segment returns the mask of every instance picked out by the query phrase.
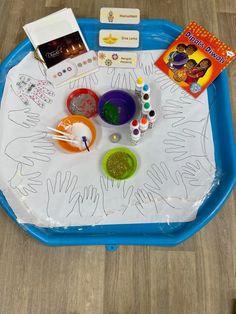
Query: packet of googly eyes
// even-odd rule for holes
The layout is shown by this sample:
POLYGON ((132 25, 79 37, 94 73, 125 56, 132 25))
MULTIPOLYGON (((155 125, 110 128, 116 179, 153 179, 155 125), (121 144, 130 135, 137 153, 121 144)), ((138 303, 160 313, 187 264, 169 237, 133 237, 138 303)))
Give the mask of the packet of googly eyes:
POLYGON ((96 52, 90 51, 71 9, 63 9, 41 19, 25 25, 24 29, 36 51, 39 58, 44 65, 47 78, 55 87, 63 85, 67 82, 74 80, 80 77, 85 76, 98 69, 96 52))
POLYGON ((183 32, 179 36, 168 48, 154 64, 159 68, 180 86, 194 97, 197 98, 236 56, 236 51, 234 51, 228 46, 218 39, 204 28, 195 22, 191 22, 183 32))

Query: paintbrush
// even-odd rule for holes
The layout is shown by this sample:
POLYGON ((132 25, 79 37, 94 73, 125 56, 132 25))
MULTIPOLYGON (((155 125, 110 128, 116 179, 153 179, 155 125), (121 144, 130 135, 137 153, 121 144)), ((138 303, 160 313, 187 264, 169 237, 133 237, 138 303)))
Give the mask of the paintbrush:
POLYGON ((87 144, 87 140, 86 136, 82 136, 82 140, 84 143, 87 150, 88 151, 90 151, 88 145, 87 144))

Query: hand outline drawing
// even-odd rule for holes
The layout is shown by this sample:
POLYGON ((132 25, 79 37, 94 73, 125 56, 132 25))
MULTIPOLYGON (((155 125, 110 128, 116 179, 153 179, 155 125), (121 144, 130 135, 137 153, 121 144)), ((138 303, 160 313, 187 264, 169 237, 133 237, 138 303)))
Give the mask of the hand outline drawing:
POLYGON ((170 203, 171 198, 180 199, 184 199, 188 198, 187 190, 185 185, 181 174, 178 170, 172 175, 169 169, 165 163, 161 162, 159 166, 152 164, 151 168, 147 172, 148 177, 152 180, 152 184, 144 183, 144 187, 149 191, 159 196, 161 200, 165 201, 169 206, 174 207, 170 203), (171 191, 172 194, 170 196, 170 188, 173 187, 171 191))
POLYGON ((40 120, 39 117, 41 116, 37 113, 34 113, 30 111, 32 110, 28 107, 29 108, 25 108, 17 110, 12 110, 8 112, 8 118, 14 123, 22 127, 27 128, 35 127, 40 120))
POLYGON ((100 178, 100 182, 102 193, 102 199, 103 209, 106 215, 109 215, 115 213, 120 213, 123 215, 126 211, 130 203, 130 202, 133 192, 134 187, 132 185, 127 188, 126 187, 126 181, 114 180, 101 176, 100 178), (112 196, 108 195, 112 192, 112 196))
POLYGON ((153 195, 151 192, 147 192, 146 190, 142 189, 137 189, 137 190, 134 194, 134 196, 136 200, 135 205, 139 212, 144 216, 150 216, 154 217, 157 216, 158 212, 157 205, 153 195))
POLYGON ((155 73, 156 78, 155 80, 159 85, 161 90, 164 91, 168 91, 172 94, 173 94, 178 90, 180 90, 181 94, 186 94, 186 92, 184 91, 174 82, 164 73, 157 68, 154 73, 155 73))
POLYGON ((46 132, 38 132, 32 136, 15 138, 15 139, 8 143, 5 149, 5 154, 14 161, 22 163, 24 165, 30 166, 34 166, 34 160, 45 162, 49 162, 51 159, 51 155, 53 155, 56 151, 54 147, 54 143, 48 141, 46 132), (22 151, 22 147, 25 149, 23 153, 22 151), (20 155, 21 152, 23 155, 20 155))
POLYGON ((11 188, 16 190, 21 194, 24 196, 28 196, 30 192, 31 193, 37 193, 37 190, 34 188, 40 185, 42 185, 42 180, 41 182, 38 178, 41 176, 41 172, 25 173, 24 174, 22 170, 23 166, 20 162, 19 164, 18 162, 16 170, 13 176, 9 181, 10 186, 11 188))
POLYGON ((46 86, 51 84, 47 81, 45 80, 39 80, 25 74, 19 74, 19 79, 15 86, 11 86, 14 92, 21 100, 25 105, 29 105, 29 100, 33 101, 36 104, 41 108, 44 108, 46 104, 52 103, 52 99, 49 97, 54 97, 55 93, 46 87, 46 86))
POLYGON ((91 74, 81 78, 77 80, 75 80, 69 83, 69 87, 70 89, 81 88, 87 88, 92 89, 97 85, 99 81, 97 76, 96 73, 91 73, 91 74))
POLYGON ((112 88, 129 89, 127 90, 133 89, 135 88, 136 80, 137 80, 137 76, 134 70, 132 69, 108 68, 107 73, 110 75, 112 75, 111 82, 111 86, 112 88))
POLYGON ((149 76, 152 74, 153 74, 154 68, 154 63, 155 61, 151 52, 145 51, 139 55, 139 66, 142 71, 143 71, 144 75, 149 76))
POLYGON ((188 120, 188 119, 185 112, 185 105, 190 103, 183 100, 185 98, 181 97, 180 100, 167 99, 165 102, 165 105, 161 106, 163 114, 163 118, 166 119, 172 120, 172 127, 175 127, 188 123, 202 122, 205 121, 205 117, 199 120, 188 120))
POLYGON ((186 159, 190 157, 206 157, 206 156, 203 152, 199 152, 199 147, 200 146, 196 145, 196 141, 200 143, 202 148, 202 143, 203 139, 205 136, 200 132, 192 130, 186 128, 180 132, 167 132, 169 139, 167 139, 163 140, 163 144, 167 145, 167 149, 166 147, 164 152, 169 153, 174 155, 173 160, 176 161, 180 161, 186 159))
POLYGON ((89 217, 94 216, 98 206, 99 200, 100 195, 99 194, 97 191, 96 187, 95 187, 91 185, 87 187, 84 187, 84 189, 83 194, 80 194, 78 200, 79 206, 79 210, 80 216, 84 217, 85 216, 89 217))
MULTIPOLYGON (((136 200, 135 205, 140 214, 147 218, 150 222, 154 222, 158 219, 162 219, 162 223, 164 217, 164 222, 169 223, 176 219, 178 217, 184 217, 186 211, 190 211, 195 205, 195 200, 184 199, 172 197, 170 199, 166 200, 158 194, 154 194, 143 189, 138 189, 135 193, 136 200), (158 204, 158 209, 157 207, 158 204)), ((197 200, 197 206, 199 203, 197 200)))
POLYGON ((63 176, 61 170, 56 173, 55 179, 53 180, 50 178, 47 179, 47 203, 46 208, 47 216, 51 218, 56 220, 59 218, 66 219, 69 215, 73 213, 74 210, 78 211, 79 205, 78 206, 79 193, 77 190, 77 186, 78 178, 76 175, 72 175, 70 171, 66 171, 63 176), (61 208, 62 212, 59 212, 61 208))
POLYGON ((185 166, 182 166, 182 170, 183 170, 182 174, 184 179, 188 182, 188 184, 195 187, 202 186, 209 186, 209 184, 212 180, 212 177, 208 171, 203 167, 202 163, 198 160, 197 159, 195 163, 187 162, 186 162, 185 166))

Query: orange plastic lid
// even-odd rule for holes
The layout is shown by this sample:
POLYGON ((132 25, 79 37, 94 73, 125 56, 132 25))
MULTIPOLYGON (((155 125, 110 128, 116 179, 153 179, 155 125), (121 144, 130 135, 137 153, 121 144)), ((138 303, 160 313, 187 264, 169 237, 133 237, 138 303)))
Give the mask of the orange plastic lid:
POLYGON ((147 118, 143 117, 141 120, 142 125, 143 124, 147 124, 148 122, 147 118))
MULTIPOLYGON (((80 115, 73 115, 65 117, 61 120, 56 128, 56 129, 60 131, 67 132, 66 127, 75 123, 83 123, 90 129, 92 136, 90 143, 88 143, 88 147, 90 148, 94 143, 96 138, 96 129, 94 124, 92 121, 85 117, 80 115)), ((78 147, 74 146, 68 142, 63 141, 59 140, 56 140, 59 145, 60 146, 65 150, 69 152, 81 152, 86 150, 86 148, 82 149, 78 147)), ((58 133, 56 133, 56 135, 61 135, 58 133)))

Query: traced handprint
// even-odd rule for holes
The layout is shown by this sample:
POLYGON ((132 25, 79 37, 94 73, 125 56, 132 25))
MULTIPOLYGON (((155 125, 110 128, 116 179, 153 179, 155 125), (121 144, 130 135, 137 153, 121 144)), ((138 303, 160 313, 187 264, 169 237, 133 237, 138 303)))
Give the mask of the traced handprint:
POLYGON ((164 139, 163 143, 168 146, 165 150, 166 153, 169 153, 174 155, 173 159, 174 161, 178 161, 183 160, 192 156, 197 157, 205 157, 205 156, 204 152, 200 149, 199 151, 199 147, 198 143, 202 146, 202 142, 205 135, 203 133, 188 129, 183 129, 182 132, 168 132, 169 139, 164 139))
POLYGON ((61 171, 58 171, 55 176, 54 180, 49 178, 47 180, 47 204, 46 209, 48 217, 52 218, 56 221, 62 219, 66 219, 69 215, 73 213, 73 211, 78 212, 79 210, 79 193, 76 186, 77 185, 78 177, 74 175, 73 177, 71 173, 72 172, 68 171, 63 175, 62 175, 61 171))
POLYGON ((175 221, 180 221, 184 220, 186 216, 186 212, 192 214, 195 210, 195 202, 192 200, 178 198, 174 197, 169 197, 168 201, 158 194, 145 191, 144 189, 138 189, 135 193, 136 202, 135 203, 136 207, 141 214, 147 218, 151 222, 157 221, 169 223, 175 221), (158 204, 158 209, 156 208, 158 204))
POLYGON ((83 194, 80 194, 79 199, 79 211, 81 216, 93 216, 95 213, 97 209, 99 200, 99 194, 97 191, 96 187, 95 187, 91 185, 89 186, 84 188, 83 194))
POLYGON ((135 87, 136 82, 137 78, 135 71, 133 70, 128 69, 108 68, 107 73, 110 75, 112 75, 111 83, 111 87, 114 88, 129 89, 134 89, 135 87))
POLYGON ((77 80, 75 80, 69 83, 69 87, 70 89, 81 88, 87 88, 92 89, 97 85, 99 81, 97 76, 96 73, 91 73, 91 74, 81 78, 77 80))
POLYGON ((144 75, 148 76, 153 73, 154 67, 154 63, 155 61, 151 52, 145 51, 139 55, 139 66, 142 71, 143 71, 144 75))
POLYGON ((54 144, 47 139, 47 134, 44 132, 38 132, 32 136, 24 137, 20 137, 15 139, 8 143, 5 149, 5 154, 10 158, 17 162, 21 163, 28 166, 34 166, 34 160, 42 161, 43 162, 47 162, 51 160, 51 157, 55 152, 54 144))
MULTIPOLYGON (((203 122, 206 119, 204 118, 196 120, 189 120, 187 116, 186 107, 189 103, 189 99, 180 96, 180 100, 167 99, 162 107, 163 117, 165 119, 170 119, 172 122, 173 120, 172 127, 174 127, 187 123, 203 122)), ((194 105, 193 101, 192 103, 191 101, 191 105, 194 105)))
POLYGON ((175 171, 172 175, 164 162, 161 162, 159 166, 153 164, 150 170, 147 171, 147 174, 151 180, 153 184, 145 183, 144 186, 147 190, 153 193, 154 200, 158 206, 158 221, 167 222, 167 223, 179 221, 191 220, 195 217, 197 210, 201 204, 204 199, 202 196, 191 197, 189 198, 187 190, 182 176, 179 171, 175 171))
POLYGON ((31 193, 35 193, 38 191, 34 188, 37 186, 42 185, 42 182, 38 179, 41 174, 40 172, 27 173, 23 173, 22 168, 22 164, 18 162, 17 167, 17 168, 13 176, 9 181, 11 188, 15 189, 16 190, 21 194, 24 196, 28 196, 30 192, 31 193))
POLYGON ((158 214, 157 205, 153 195, 151 192, 147 192, 146 190, 142 189, 137 189, 137 190, 134 194, 136 200, 135 205, 139 212, 144 216, 150 216, 154 217, 158 214))
POLYGON ((184 91, 183 92, 182 96, 181 94, 178 100, 184 104, 185 105, 202 105, 206 104, 204 102, 200 100, 195 98, 189 94, 184 91))
POLYGON ((210 173, 203 167, 202 163, 198 160, 197 159, 194 165, 194 163, 186 162, 185 166, 182 166, 183 171, 182 174, 184 179, 192 186, 209 186, 212 180, 212 177, 210 173))
POLYGON ((147 175, 151 180, 153 184, 145 183, 144 185, 146 189, 155 194, 159 196, 161 200, 165 201, 169 206, 174 207, 172 203, 173 203, 173 199, 185 199, 188 197, 186 187, 183 180, 181 173, 177 171, 172 175, 169 169, 165 163, 162 161, 158 167, 155 163, 151 167, 151 169, 147 170, 147 175))
POLYGON ((50 84, 48 81, 35 79, 30 76, 24 74, 20 74, 22 75, 19 75, 19 79, 14 87, 12 85, 12 88, 15 93, 21 100, 25 105, 29 105, 29 100, 31 100, 39 106, 39 107, 44 108, 46 104, 51 103, 53 99, 49 98, 55 96, 55 93, 46 87, 46 86, 50 84))
POLYGON ((35 127, 40 120, 38 118, 41 116, 37 113, 33 113, 30 108, 25 108, 17 110, 12 110, 8 112, 8 116, 9 120, 10 120, 16 124, 25 128, 35 127))
POLYGON ((125 181, 113 180, 106 177, 100 177, 100 182, 102 193, 102 199, 103 209, 106 215, 109 215, 115 213, 119 213, 124 214, 128 207, 130 203, 131 197, 133 193, 133 186, 129 186, 126 190, 125 181))
POLYGON ((156 78, 155 80, 158 84, 159 85, 161 90, 164 91, 168 91, 172 94, 179 90, 181 91, 181 93, 185 94, 187 92, 182 91, 181 88, 174 82, 165 74, 158 69, 156 69, 154 73, 155 73, 156 78))

